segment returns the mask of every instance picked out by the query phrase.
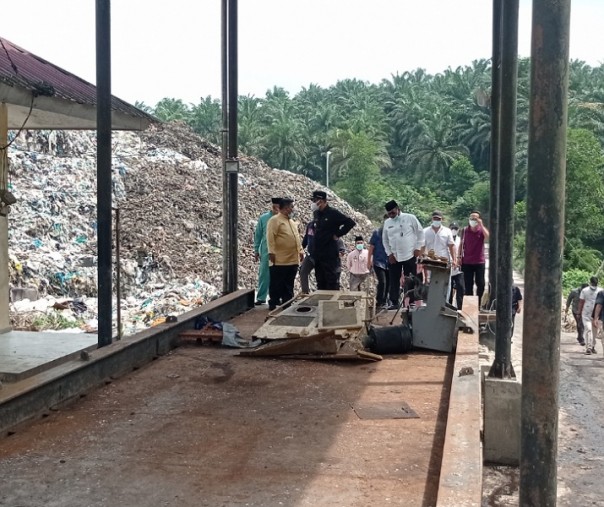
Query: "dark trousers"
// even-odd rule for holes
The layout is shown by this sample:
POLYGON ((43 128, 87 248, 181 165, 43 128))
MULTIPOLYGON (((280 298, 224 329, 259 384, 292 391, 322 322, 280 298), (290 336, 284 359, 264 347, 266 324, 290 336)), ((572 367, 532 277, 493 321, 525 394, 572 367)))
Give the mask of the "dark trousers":
POLYGON ((341 265, 339 256, 333 258, 329 257, 321 258, 315 258, 315 274, 318 290, 340 290, 340 283, 341 265))
POLYGON ((273 309, 277 306, 279 306, 293 298, 294 292, 294 283, 296 274, 298 270, 298 265, 278 265, 276 266, 270 266, 269 301, 269 309, 273 309))
POLYGON ((453 290, 455 290, 456 304, 456 308, 461 311, 463 304, 463 299, 465 292, 464 273, 459 273, 451 277, 451 289, 449 297, 449 304, 452 304, 453 296, 453 290))
POLYGON ((473 295, 474 282, 476 285, 476 295, 478 296, 479 306, 484 292, 485 284, 485 264, 462 264, 462 271, 464 275, 465 295, 473 295))
POLYGON ((580 313, 576 313, 572 312, 576 322, 577 332, 578 333, 577 340, 580 342, 584 341, 583 332, 584 334, 584 326, 582 318, 580 313))
MULTIPOLYGON (((410 275, 416 276, 417 272, 416 267, 416 258, 412 257, 411 259, 401 262, 397 262, 389 265, 388 268, 389 283, 390 287, 389 296, 391 304, 398 306, 400 297, 401 275, 409 276, 410 275)), ((414 294, 411 292, 409 295, 409 301, 412 302, 415 300, 414 294)))
POLYGON ((387 269, 379 267, 374 265, 373 267, 377 281, 376 298, 376 302, 378 306, 386 304, 388 300, 389 273, 387 269))

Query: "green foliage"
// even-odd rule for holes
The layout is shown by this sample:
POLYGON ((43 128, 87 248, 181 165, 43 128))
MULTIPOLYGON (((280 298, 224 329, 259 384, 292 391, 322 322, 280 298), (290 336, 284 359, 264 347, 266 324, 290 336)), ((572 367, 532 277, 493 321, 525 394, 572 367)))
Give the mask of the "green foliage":
POLYGON ((567 297, 571 290, 580 287, 583 283, 588 283, 591 276, 594 276, 592 271, 586 271, 581 269, 573 268, 563 272, 562 281, 562 290, 564 297, 567 297))
MULTIPOLYGON (((489 60, 477 60, 471 64, 432 75, 421 69, 394 75, 378 84, 372 84, 356 79, 345 79, 328 88, 311 84, 292 97, 282 88, 274 87, 261 98, 247 96, 239 98, 239 140, 241 152, 259 157, 272 166, 302 174, 326 184, 326 152, 331 151, 330 185, 354 206, 379 222, 383 214, 383 203, 395 198, 404 210, 416 214, 423 224, 427 224, 433 209, 441 209, 447 216, 446 220, 464 221, 471 210, 478 209, 486 215, 489 207, 490 111, 491 66, 489 60)), ((571 61, 569 100, 565 231, 566 237, 564 269, 597 270, 604 244, 604 104, 604 64, 593 68, 580 61, 571 61)), ((526 195, 530 82, 530 61, 524 57, 518 61, 518 91, 516 152, 515 265, 522 267, 524 260, 524 233, 526 222, 526 195)), ((142 102, 136 105, 165 121, 186 121, 201 135, 214 142, 220 141, 221 105, 219 100, 205 97, 196 105, 187 105, 177 98, 163 98, 152 110, 142 102)))
POLYGON ((564 261, 563 265, 565 270, 578 269, 594 273, 598 271, 602 263, 602 254, 597 250, 585 245, 579 238, 569 238, 567 237, 565 242, 564 255, 564 261))
POLYGON ((565 228, 567 237, 589 239, 597 239, 603 237, 604 211, 604 182, 603 178, 604 158, 601 148, 594 134, 585 130, 570 129, 568 133, 567 158, 566 205, 565 228))
POLYGON ((72 328, 78 328, 83 324, 83 320, 70 319, 58 312, 52 311, 52 312, 40 315, 35 318, 31 324, 32 330, 39 331, 52 329, 53 330, 58 330, 72 328))

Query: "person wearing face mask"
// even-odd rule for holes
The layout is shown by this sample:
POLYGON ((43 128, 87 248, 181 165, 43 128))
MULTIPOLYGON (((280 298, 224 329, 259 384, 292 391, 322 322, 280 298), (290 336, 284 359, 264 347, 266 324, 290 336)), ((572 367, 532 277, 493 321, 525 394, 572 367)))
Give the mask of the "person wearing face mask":
MULTIPOLYGON (((384 224, 382 236, 383 245, 388 259, 389 278, 390 288, 389 292, 390 304, 389 309, 397 309, 399 305, 401 278, 402 272, 407 277, 415 277, 417 273, 416 257, 423 253, 425 243, 424 230, 419 221, 414 215, 407 213, 402 213, 396 201, 392 200, 384 205, 388 216, 384 224)), ((413 302, 414 298, 411 293, 409 303, 413 302)))
POLYGON ((579 298, 579 313, 581 314, 584 331, 583 337, 585 342, 585 354, 594 354, 596 353, 594 336, 592 324, 593 314, 596 302, 597 294, 602 289, 598 287, 598 277, 592 276, 588 287, 584 288, 581 292, 579 298))
POLYGON ((363 282, 365 281, 369 274, 368 261, 368 251, 365 247, 364 241, 362 236, 355 236, 355 247, 347 256, 347 267, 350 275, 349 282, 349 289, 352 291, 361 291, 363 282))
POLYGON ((489 232, 485 226, 478 211, 473 211, 469 217, 469 225, 462 230, 461 243, 461 268, 464 274, 465 295, 473 295, 474 284, 476 284, 476 294, 478 297, 478 308, 480 306, 485 286, 485 251, 484 247, 485 241, 489 239, 489 232))
POLYGON ((293 298, 295 277, 300 263, 303 259, 304 255, 297 223, 290 219, 294 206, 293 199, 285 198, 281 200, 279 213, 269 220, 267 226, 267 240, 270 269, 269 302, 269 310, 272 310, 293 298))
POLYGON ((254 236, 254 261, 259 262, 258 279, 258 284, 255 305, 262 305, 266 303, 270 280, 270 276, 268 252, 266 237, 266 227, 269 220, 274 216, 279 213, 279 205, 282 198, 271 197, 272 209, 264 213, 260 216, 256 225, 254 236))
POLYGON ((356 224, 354 220, 328 205, 326 191, 314 191, 311 198, 311 208, 314 213, 316 228, 312 248, 309 252, 314 261, 316 281, 318 290, 340 290, 340 285, 341 262, 338 244, 338 240, 349 232, 356 224))
MULTIPOLYGON (((435 210, 432 214, 432 222, 431 226, 424 229, 425 245, 425 251, 433 250, 435 255, 447 259, 452 269, 457 266, 457 259, 455 249, 455 243, 450 229, 443 225, 443 216, 442 212, 435 210)), ((451 284, 450 282, 447 291, 447 299, 451 291, 451 284)))
POLYGON ((449 296, 449 304, 452 304, 453 300, 453 292, 455 292, 456 303, 456 307, 458 311, 462 310, 464 293, 464 276, 459 263, 459 254, 460 244, 459 227, 457 223, 453 222, 449 227, 451 231, 454 242, 454 256, 458 261, 451 271, 451 290, 449 296))

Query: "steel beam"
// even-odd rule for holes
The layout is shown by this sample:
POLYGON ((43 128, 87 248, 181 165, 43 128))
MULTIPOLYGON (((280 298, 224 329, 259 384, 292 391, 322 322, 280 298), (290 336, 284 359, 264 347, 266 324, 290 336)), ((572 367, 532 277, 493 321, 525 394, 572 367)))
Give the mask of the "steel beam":
POLYGON ((514 185, 516 162, 516 125, 517 93, 518 33, 519 0, 506 0, 502 10, 501 93, 499 161, 497 231, 496 240, 497 246, 496 275, 497 279, 496 306, 496 341, 495 358, 488 377, 507 379, 514 377, 511 361, 512 306, 513 258, 514 185))
POLYGON ((564 227, 566 164, 566 141, 570 10, 571 0, 533 0, 531 64, 531 92, 529 122, 529 132, 525 277, 525 309, 523 332, 523 352, 520 483, 520 506, 555 506, 557 501, 557 441, 558 429, 561 289, 564 227))
POLYGON ((96 0, 96 66, 97 118, 97 238, 98 260, 98 347, 109 345, 112 341, 112 185, 111 108, 111 59, 110 30, 110 0, 96 0))

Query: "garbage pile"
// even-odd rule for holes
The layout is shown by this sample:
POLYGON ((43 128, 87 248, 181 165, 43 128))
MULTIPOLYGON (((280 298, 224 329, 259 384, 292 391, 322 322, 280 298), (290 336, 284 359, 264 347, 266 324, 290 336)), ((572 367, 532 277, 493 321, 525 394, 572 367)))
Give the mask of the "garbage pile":
MULTIPOLYGON (((113 209, 119 209, 119 223, 114 221, 114 231, 119 228, 121 307, 125 333, 131 333, 158 322, 167 315, 177 315, 219 296, 222 288, 222 168, 220 149, 202 139, 184 124, 173 123, 151 127, 142 133, 113 132, 113 209)), ((11 287, 36 288, 41 298, 38 302, 24 300, 11 303, 11 315, 15 328, 31 328, 32 321, 49 312, 61 312, 83 329, 94 331, 96 324, 97 267, 96 206, 96 131, 22 131, 9 149, 9 189, 17 199, 9 214, 9 270, 11 287), (83 304, 56 308, 56 302, 65 306, 68 300, 83 304)), ((311 217, 309 195, 320 186, 306 177, 269 167, 255 158, 241 157, 238 202, 238 272, 240 288, 255 288, 257 267, 253 259, 253 236, 257 218, 270 208, 270 198, 274 196, 294 197, 301 229, 311 217)), ((362 234, 368 239, 373 227, 367 217, 354 211, 348 204, 333 196, 332 205, 355 219, 357 226, 346 239, 352 248, 354 234, 362 234)))

